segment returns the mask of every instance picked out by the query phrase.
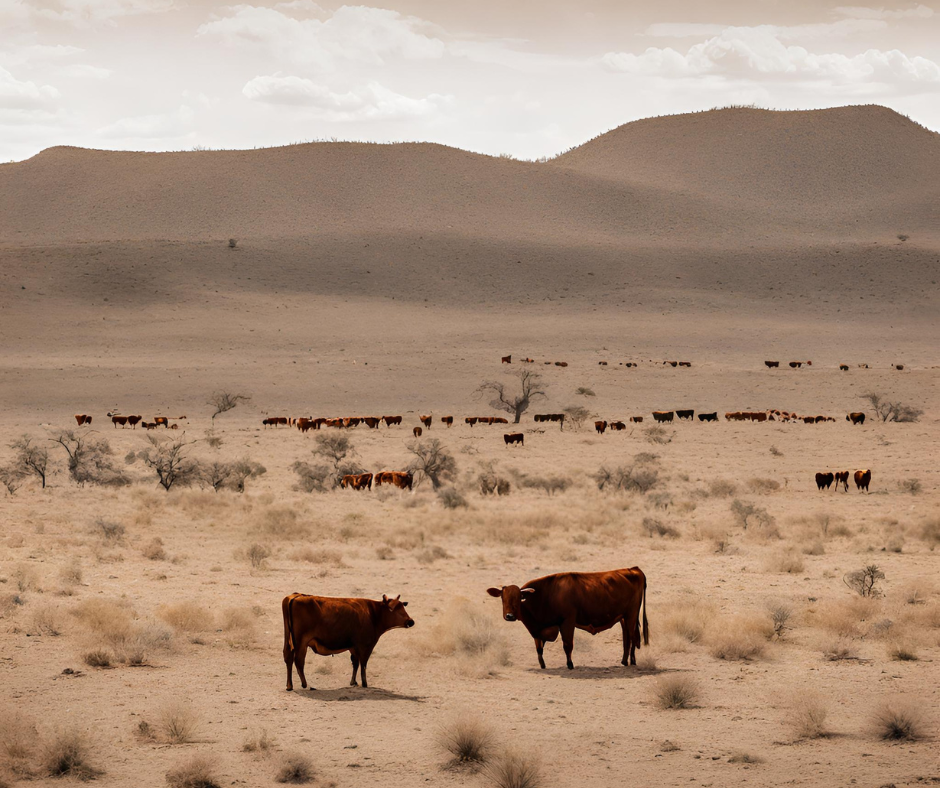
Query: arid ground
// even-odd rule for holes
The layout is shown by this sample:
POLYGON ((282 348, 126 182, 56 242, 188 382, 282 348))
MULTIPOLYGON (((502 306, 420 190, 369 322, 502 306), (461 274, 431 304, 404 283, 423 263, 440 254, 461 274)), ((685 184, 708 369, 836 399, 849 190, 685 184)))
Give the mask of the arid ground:
POLYGON ((71 744, 75 769, 105 785, 199 785, 191 758, 203 755, 216 784, 273 785, 289 759, 310 759, 314 785, 496 785, 513 751, 542 772, 537 785, 927 785, 940 782, 940 571, 940 325, 938 307, 940 142, 936 136, 879 107, 811 113, 732 110, 630 124, 548 163, 502 161, 434 146, 298 146, 267 151, 121 155, 60 148, 0 169, 0 467, 9 468, 19 435, 49 449, 49 479, 23 478, 0 501, 0 783, 50 784, 71 744), (506 622, 485 589, 557 572, 631 567, 647 573, 650 638, 635 667, 621 667, 620 629, 575 636, 574 671, 566 670, 560 642, 547 645, 544 672, 522 624, 506 622), (349 657, 307 657, 313 691, 286 692, 280 600, 293 591, 332 596, 401 596, 417 625, 385 634, 369 664, 370 688, 349 687, 349 657), (421 477, 414 491, 303 491, 293 463, 312 463, 321 436, 344 434, 353 445, 347 460, 368 471, 405 469, 420 414, 435 416, 421 440, 439 439, 457 466, 438 491, 421 477), (150 437, 184 443, 185 456, 206 466, 246 459, 264 467, 239 492, 196 483, 164 491, 142 457, 150 437), (502 425, 468 427, 466 416, 501 415, 477 389, 486 379, 514 384, 526 356, 547 392, 521 419, 526 445, 506 447, 502 425), (127 485, 76 484, 57 437, 63 429, 110 443, 110 464, 127 485), (403 415, 402 427, 311 432, 261 427, 266 416, 368 416, 403 415), (493 733, 487 765, 454 765, 440 740, 468 720, 493 733), (773 409, 836 418, 820 424, 726 422, 725 411, 773 409), (816 490, 816 471, 872 469, 870 492, 816 490), (178 430, 115 429, 105 414, 183 416, 178 430), (872 392, 921 412, 914 422, 880 422, 864 396, 872 392), (677 408, 720 413, 718 423, 680 422, 652 430, 651 411, 677 408), (532 416, 575 406, 590 413, 583 426, 534 423, 532 416), (219 389, 252 397, 214 419, 207 399, 219 389), (877 566, 872 597, 851 589, 851 573, 877 566), (638 416, 644 422, 598 436, 592 422, 638 416), (483 495, 480 474, 508 480, 509 495, 483 495), (623 477, 626 490, 598 489, 601 467, 623 477), (92 426, 76 428, 74 414, 92 414, 92 426), (864 426, 844 420, 853 411, 867 412, 864 426))

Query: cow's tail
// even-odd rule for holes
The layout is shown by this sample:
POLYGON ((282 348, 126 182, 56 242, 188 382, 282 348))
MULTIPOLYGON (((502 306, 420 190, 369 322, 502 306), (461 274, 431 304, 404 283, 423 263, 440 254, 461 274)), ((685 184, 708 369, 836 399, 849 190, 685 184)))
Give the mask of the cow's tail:
POLYGON ((292 594, 284 599, 282 606, 285 630, 285 651, 289 650, 292 654, 295 649, 295 643, 293 630, 292 603, 295 595, 292 594))
POLYGON ((642 602, 643 611, 642 615, 643 635, 644 645, 649 645, 649 631, 647 618, 646 599, 647 582, 644 574, 644 584, 642 602))

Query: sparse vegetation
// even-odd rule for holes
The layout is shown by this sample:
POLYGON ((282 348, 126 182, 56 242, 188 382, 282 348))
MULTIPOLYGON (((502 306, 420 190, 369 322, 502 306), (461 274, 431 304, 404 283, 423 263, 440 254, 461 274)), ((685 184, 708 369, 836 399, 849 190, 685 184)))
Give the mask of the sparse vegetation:
POLYGON ((747 501, 736 499, 731 502, 731 513, 741 527, 747 530, 748 526, 755 525, 758 527, 763 528, 770 526, 774 523, 774 519, 765 509, 747 501))
POLYGON ((155 728, 162 740, 170 744, 182 744, 194 742, 199 726, 199 717, 192 705, 184 701, 174 700, 165 704, 159 711, 155 728))
POLYGON ((201 470, 198 461, 188 456, 188 447, 192 445, 192 441, 187 442, 182 437, 176 438, 148 435, 146 439, 150 446, 130 456, 129 460, 139 459, 146 466, 156 473, 160 485, 167 492, 175 486, 184 487, 192 484, 200 480, 201 470))
POLYGON ((636 492, 646 494, 659 483, 659 471, 655 464, 657 460, 656 455, 646 454, 638 454, 631 465, 612 468, 603 466, 592 476, 600 490, 636 492))
POLYGON ((361 473, 361 467, 352 460, 358 455, 349 436, 342 432, 321 432, 316 435, 313 456, 321 462, 313 464, 302 461, 294 462, 291 468, 298 477, 298 489, 307 492, 324 492, 336 488, 344 475, 361 473))
POLYGON ((414 474, 418 485, 425 477, 431 482, 433 489, 438 490, 444 482, 449 482, 455 479, 457 474, 457 465, 454 457, 438 438, 433 438, 426 440, 416 440, 408 445, 408 450, 414 457, 409 466, 408 470, 414 474))
POLYGON ((266 565, 266 559, 270 557, 271 553, 270 548, 258 543, 254 543, 246 549, 246 556, 254 569, 263 569, 266 565))
MULTIPOLYGON (((214 409, 210 419, 213 420, 218 416, 234 409, 241 403, 246 403, 251 400, 251 396, 226 390, 220 390, 212 394, 208 400, 208 404, 214 409)), ((231 240, 230 245, 234 248, 231 240)))
POLYGON ((541 788, 542 784, 541 770, 538 763, 533 756, 523 754, 513 751, 507 751, 485 766, 485 773, 489 781, 497 788, 541 788))
POLYGON ((82 780, 90 780, 104 773, 91 763, 91 745, 88 737, 76 728, 66 728, 52 732, 43 742, 41 754, 42 771, 50 777, 70 777, 82 780))
POLYGON ((751 660, 759 658, 765 654, 768 634, 773 632, 770 622, 747 615, 736 615, 723 620, 710 630, 708 641, 710 652, 715 658, 725 660, 751 660))
POLYGON ((826 724, 828 713, 828 706, 820 694, 810 691, 802 691, 795 695, 788 710, 787 720, 798 739, 814 739, 829 736, 826 724))
POLYGON ((862 597, 874 597, 879 595, 880 591, 877 585, 879 581, 885 579, 885 575, 876 565, 872 564, 861 569, 851 572, 845 575, 843 580, 846 585, 862 597))
POLYGON ((901 491, 913 495, 918 495, 922 490, 922 485, 919 479, 915 478, 910 478, 899 481, 898 486, 901 491))
POLYGON ((227 489, 243 494, 248 479, 257 477, 266 473, 265 466, 244 458, 236 461, 221 461, 217 460, 203 464, 200 468, 200 480, 216 492, 223 489, 227 489))
POLYGON ((123 542, 126 533, 126 529, 123 524, 100 517, 95 519, 92 529, 94 533, 98 534, 103 541, 110 544, 118 544, 123 542))
POLYGON ((457 489, 456 487, 450 486, 438 488, 438 497, 444 507, 450 509, 466 508, 468 505, 466 500, 457 489))
POLYGON ((664 427, 657 425, 648 426, 644 431, 644 436, 649 443, 657 445, 664 445, 672 442, 672 434, 664 427))
POLYGON ((519 381, 519 393, 509 393, 505 384, 498 381, 484 381, 477 390, 478 395, 491 394, 490 406, 495 409, 509 413, 513 416, 513 423, 519 423, 521 417, 529 408, 533 401, 543 399, 547 396, 540 374, 530 369, 523 369, 513 374, 519 381))
POLYGON ((275 745, 275 741, 270 735, 266 728, 260 730, 251 732, 242 744, 242 751, 253 753, 266 754, 272 751, 275 745))
POLYGON ((495 740, 492 730, 481 718, 471 714, 463 714, 442 725, 438 733, 437 740, 442 749, 452 757, 451 766, 485 764, 490 757, 494 748, 495 740))
POLYGON ((879 393, 869 392, 861 396, 869 402, 878 417, 883 422, 897 422, 904 423, 917 422, 924 412, 920 409, 897 401, 889 400, 879 393))
POLYGON ((221 779, 218 775, 217 761, 213 757, 202 754, 195 754, 182 761, 177 767, 167 772, 166 779, 170 788, 222 788, 221 779))
MULTIPOLYGON (((53 436, 52 440, 66 452, 68 472, 72 480, 81 487, 90 484, 106 486, 124 486, 130 481, 124 471, 115 467, 113 459, 114 453, 108 441, 92 433, 64 429, 53 436)), ((132 452, 131 461, 136 456, 132 452)))
POLYGON ((550 497, 556 493, 564 493, 573 483, 569 477, 559 475, 543 476, 527 475, 520 475, 520 485, 525 488, 542 490, 550 497))
POLYGON ((580 429, 583 425, 584 421, 590 416, 590 411, 585 407, 578 405, 572 405, 565 408, 563 412, 566 416, 566 418, 576 429, 580 429))
POLYGON ((582 396, 587 396, 592 397, 596 396, 595 392, 591 389, 586 387, 578 387, 575 394, 582 396))
POLYGON ((23 478, 33 476, 40 481, 42 489, 46 487, 49 459, 49 451, 44 447, 37 445, 32 437, 28 435, 24 435, 14 441, 10 445, 14 452, 13 468, 18 469, 23 478))
POLYGON ((690 676, 682 674, 663 676, 655 684, 653 690, 654 699, 659 708, 666 710, 683 709, 690 708, 696 704, 700 694, 697 682, 690 676))
POLYGON ((312 762, 308 757, 298 753, 287 753, 282 756, 276 772, 275 781, 284 784, 305 784, 311 782, 314 778, 314 771, 312 762))
POLYGON ((882 740, 891 741, 905 741, 916 742, 925 735, 923 714, 913 702, 902 698, 895 698, 882 703, 873 711, 871 722, 875 735, 882 740))

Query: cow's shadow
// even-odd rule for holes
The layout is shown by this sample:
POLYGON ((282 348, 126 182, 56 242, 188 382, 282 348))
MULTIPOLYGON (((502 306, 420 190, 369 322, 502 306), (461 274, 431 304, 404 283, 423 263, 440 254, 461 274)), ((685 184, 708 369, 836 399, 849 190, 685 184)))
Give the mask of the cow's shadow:
POLYGON ((594 680, 614 679, 629 680, 658 675, 667 671, 660 669, 642 669, 617 665, 613 666, 589 666, 576 664, 574 669, 570 670, 564 665, 542 669, 538 667, 529 668, 527 672, 540 675, 551 675, 569 679, 594 680))
POLYGON ((402 694, 389 690, 371 687, 363 689, 363 687, 345 686, 337 688, 303 689, 295 688, 294 694, 304 699, 322 702, 392 701, 406 701, 422 703, 426 700, 424 696, 402 694))

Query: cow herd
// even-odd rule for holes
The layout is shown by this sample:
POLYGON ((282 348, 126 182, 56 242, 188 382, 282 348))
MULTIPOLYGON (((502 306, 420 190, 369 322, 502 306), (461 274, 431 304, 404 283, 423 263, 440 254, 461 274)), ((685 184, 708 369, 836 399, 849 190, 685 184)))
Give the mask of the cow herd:
MULTIPOLYGON (((838 490, 842 485, 844 492, 848 492, 848 484, 850 472, 846 471, 831 472, 831 471, 815 473, 815 479, 818 491, 827 490, 835 483, 834 490, 838 490)), ((858 491, 864 490, 868 492, 871 479, 871 469, 856 470, 853 477, 858 491)))
MULTIPOLYGON (((561 636, 568 670, 574 669, 572 657, 575 630, 579 629, 594 635, 621 624, 623 648, 622 666, 636 665, 636 650, 650 643, 646 604, 647 578, 638 566, 627 569, 588 573, 566 572, 537 578, 523 584, 487 588, 486 593, 502 601, 502 618, 508 622, 520 621, 533 638, 540 667, 546 669, 543 653, 545 643, 554 642, 561 636)), ((383 595, 382 601, 357 598, 334 598, 292 593, 282 600, 284 631, 283 656, 287 671, 287 691, 293 691, 293 670, 296 666, 302 688, 308 688, 304 670, 308 649, 324 657, 349 651, 352 667, 350 686, 357 686, 357 673, 361 673, 362 687, 368 687, 366 670, 368 661, 382 635, 393 629, 414 627, 415 622, 405 609, 408 603, 383 595)))
POLYGON ((375 473, 348 474, 341 477, 340 485, 343 489, 364 490, 370 490, 374 487, 379 487, 385 484, 402 489, 412 490, 413 486, 413 474, 409 472, 384 471, 375 473))
MULTIPOLYGON (((128 425, 134 430, 139 423, 143 429, 153 430, 161 426, 170 429, 178 429, 179 425, 175 423, 171 424, 171 421, 185 420, 187 416, 171 417, 155 416, 152 422, 144 421, 141 415, 122 415, 116 412, 108 412, 107 415, 116 429, 119 425, 124 430, 128 425)), ((93 416, 85 414, 74 414, 78 426, 90 426, 93 421, 93 416)))

